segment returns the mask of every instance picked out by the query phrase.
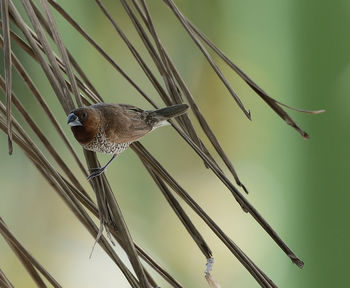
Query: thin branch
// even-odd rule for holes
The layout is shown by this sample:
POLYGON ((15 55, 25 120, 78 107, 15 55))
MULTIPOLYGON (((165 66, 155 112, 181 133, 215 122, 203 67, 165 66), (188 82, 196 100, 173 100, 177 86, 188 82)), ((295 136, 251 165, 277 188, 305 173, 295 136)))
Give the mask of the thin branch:
MULTIPOLYGON (((28 41, 34 53, 39 60, 39 62, 46 75, 66 114, 67 114, 74 109, 74 104, 71 97, 68 94, 68 87, 64 93, 62 87, 67 87, 66 84, 59 83, 58 80, 41 54, 40 49, 37 44, 35 40, 32 36, 30 32, 27 28, 26 24, 13 4, 11 0, 10 2, 9 9, 16 22, 21 30, 24 34, 28 41)), ((37 30, 36 32, 41 34, 41 36, 38 35, 39 39, 44 42, 43 45, 45 45, 44 49, 50 56, 50 64, 56 67, 55 74, 58 70, 58 67, 54 58, 53 54, 47 41, 38 22, 38 20, 30 4, 27 0, 21 0, 24 6, 29 13, 31 19, 36 25, 33 24, 37 30)), ((60 80, 64 82, 63 77, 59 77, 60 80)), ((61 74, 58 72, 59 76, 61 74)))
POLYGON ((12 72, 11 49, 10 31, 9 18, 9 12, 8 8, 9 4, 9 0, 0 0, 1 12, 1 17, 4 24, 2 28, 4 41, 4 72, 6 84, 6 93, 5 91, 6 99, 6 113, 7 125, 8 145, 8 149, 10 156, 13 151, 12 138, 11 111, 12 79, 12 72))
POLYGON ((133 81, 115 61, 93 40, 91 36, 88 35, 70 15, 55 1, 53 0, 48 0, 48 1, 52 7, 66 19, 68 23, 84 37, 112 66, 145 98, 153 107, 157 108, 157 106, 153 100, 133 81))
MULTIPOLYGON (((18 98, 13 92, 12 94, 13 102, 15 106, 21 114, 25 120, 47 149, 56 162, 61 168, 62 170, 68 177, 72 182, 86 197, 90 198, 85 190, 65 163, 60 156, 56 150, 51 144, 50 142, 40 129, 38 125, 34 121, 30 115, 28 114, 23 105, 18 98)), ((3 91, 5 91, 5 83, 4 79, 0 76, 0 86, 3 91)))
POLYGON ((316 114, 325 112, 325 110, 312 111, 294 108, 280 102, 276 100, 271 97, 260 87, 245 73, 235 64, 216 46, 208 39, 206 35, 202 32, 192 23, 184 16, 183 16, 186 22, 195 34, 197 34, 203 42, 204 42, 230 67, 246 82, 251 89, 255 92, 284 120, 287 124, 291 126, 297 131, 305 138, 307 138, 310 136, 298 126, 295 122, 279 105, 281 105, 289 109, 305 113, 316 114))
MULTIPOLYGON (((18 73, 22 78, 33 95, 49 119, 51 123, 59 135, 77 163, 80 169, 85 176, 87 176, 87 172, 81 162, 74 150, 71 144, 68 140, 62 129, 54 116, 48 105, 42 96, 31 78, 26 70, 20 62, 14 53, 12 51, 12 56, 13 64, 18 73)), ((0 36, 0 47, 3 47, 3 41, 0 36)), ((14 37, 15 34, 11 32, 11 37, 14 37)), ((36 59, 34 54, 28 53, 36 59)), ((21 39, 15 37, 15 40, 21 39)), ((21 41, 16 43, 22 43, 21 41)), ((28 50, 24 49, 26 52, 28 50)), ((1 27, 1 21, 0 24, 1 27)))
MULTIPOLYGON (((71 192, 69 187, 63 179, 51 165, 32 141, 26 134, 19 124, 15 121, 15 128, 19 130, 21 136, 26 138, 22 139, 16 134, 14 134, 14 141, 25 151, 44 177, 48 179, 49 183, 53 186, 60 196, 78 219, 87 229, 94 238, 96 238, 99 232, 98 228, 75 197, 71 192)), ((136 279, 115 252, 103 235, 98 238, 98 242, 120 269, 133 288, 138 288, 140 287, 136 279)), ((0 129, 5 130, 6 125, 0 116, 0 129)))
POLYGON ((149 152, 144 148, 142 144, 138 142, 134 142, 131 147, 137 154, 140 157, 141 161, 145 161, 159 177, 165 181, 202 219, 208 226, 218 237, 236 257, 241 263, 256 280, 264 287, 277 287, 270 283, 269 279, 248 257, 221 229, 192 198, 175 180, 149 152))
POLYGON ((6 276, 4 272, 0 269, 0 282, 1 280, 0 284, 1 284, 0 286, 4 288, 14 288, 14 287, 10 281, 6 276))
POLYGON ((233 97, 237 104, 247 117, 247 118, 251 120, 251 116, 250 111, 246 110, 246 109, 236 93, 227 80, 208 52, 205 48, 200 41, 192 31, 186 21, 183 15, 180 10, 176 7, 175 3, 171 0, 163 0, 171 9, 172 11, 178 19, 190 36, 195 43, 201 51, 216 73, 226 87, 227 89, 233 97))
MULTIPOLYGON (((247 193, 249 193, 245 186, 240 180, 231 162, 225 153, 220 144, 209 125, 205 119, 186 84, 177 70, 174 64, 160 40, 155 33, 159 47, 158 49, 163 53, 166 59, 165 61, 168 65, 178 84, 185 96, 190 105, 192 110, 201 126, 203 131, 206 135, 217 152, 224 162, 231 173, 234 177, 237 184, 247 193)), ((139 13, 145 24, 151 31, 151 23, 149 23, 150 20, 145 15, 140 6, 136 0, 132 0, 132 2, 139 13)), ((213 158, 204 146, 199 145, 196 143, 199 147, 203 147, 203 150, 210 159, 216 164, 213 158)))
POLYGON ((0 233, 4 238, 13 250, 19 257, 22 263, 39 287, 46 287, 46 286, 39 275, 35 269, 36 269, 50 282, 53 287, 57 288, 61 288, 61 286, 49 272, 27 251, 9 230, 6 225, 2 218, 0 216, 0 233))
POLYGON ((142 162, 154 181, 161 191, 171 207, 173 209, 177 216, 183 224, 188 232, 196 243, 199 248, 204 255, 206 259, 212 258, 212 252, 203 237, 194 225, 184 210, 168 188, 162 179, 158 175, 153 172, 152 168, 148 165, 146 161, 141 158, 142 162))
POLYGON ((41 5, 48 19, 48 26, 50 27, 53 38, 59 50, 66 70, 66 74, 68 75, 72 88, 73 93, 75 97, 77 103, 79 107, 82 107, 82 103, 77 85, 75 76, 74 76, 73 72, 66 48, 62 41, 62 39, 58 30, 57 27, 56 23, 53 17, 47 2, 47 0, 40 0, 41 5))

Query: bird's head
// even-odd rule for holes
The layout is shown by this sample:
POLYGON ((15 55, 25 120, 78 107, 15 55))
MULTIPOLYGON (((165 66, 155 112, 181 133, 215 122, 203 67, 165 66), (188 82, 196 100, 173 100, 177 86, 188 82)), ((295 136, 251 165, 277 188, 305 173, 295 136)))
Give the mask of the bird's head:
POLYGON ((81 144, 85 144, 91 141, 95 136, 98 131, 100 122, 100 113, 98 110, 91 107, 82 107, 84 108, 79 108, 72 111, 67 117, 67 124, 70 126, 75 137, 81 144))

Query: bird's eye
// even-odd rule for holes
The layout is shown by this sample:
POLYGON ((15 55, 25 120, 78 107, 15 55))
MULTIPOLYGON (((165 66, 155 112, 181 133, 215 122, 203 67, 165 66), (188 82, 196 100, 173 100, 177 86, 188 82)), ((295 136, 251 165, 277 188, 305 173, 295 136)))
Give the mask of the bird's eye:
POLYGON ((83 112, 81 116, 82 119, 85 119, 87 117, 87 113, 85 112, 83 112))

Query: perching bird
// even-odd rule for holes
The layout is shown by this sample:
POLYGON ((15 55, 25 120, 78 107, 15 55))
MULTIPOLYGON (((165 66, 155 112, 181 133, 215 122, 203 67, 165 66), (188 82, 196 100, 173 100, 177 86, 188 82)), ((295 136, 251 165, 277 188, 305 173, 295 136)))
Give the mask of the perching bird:
POLYGON ((111 104, 101 103, 82 108, 74 109, 68 116, 67 122, 77 140, 85 149, 102 153, 113 154, 113 157, 103 166, 98 168, 92 169, 88 179, 95 177, 103 173, 109 164, 133 142, 157 128, 168 124, 167 120, 171 118, 179 116, 186 112, 188 105, 184 104, 179 104, 155 110, 145 111, 132 105, 120 104, 111 104))

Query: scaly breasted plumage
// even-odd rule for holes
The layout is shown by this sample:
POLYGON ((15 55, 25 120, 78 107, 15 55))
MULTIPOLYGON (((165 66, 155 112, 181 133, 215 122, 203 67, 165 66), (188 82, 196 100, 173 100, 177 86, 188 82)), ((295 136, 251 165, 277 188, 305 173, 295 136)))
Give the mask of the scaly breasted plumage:
POLYGON ((116 156, 123 152, 133 142, 137 140, 153 130, 168 123, 167 120, 171 118, 176 117, 184 113, 188 109, 188 105, 184 104, 175 105, 156 110, 146 111, 131 105, 121 104, 110 104, 102 103, 76 109, 71 112, 68 116, 68 123, 77 141, 86 149, 96 152, 113 154, 113 158, 103 167, 95 169, 95 172, 90 175, 88 179, 100 175, 116 156))

